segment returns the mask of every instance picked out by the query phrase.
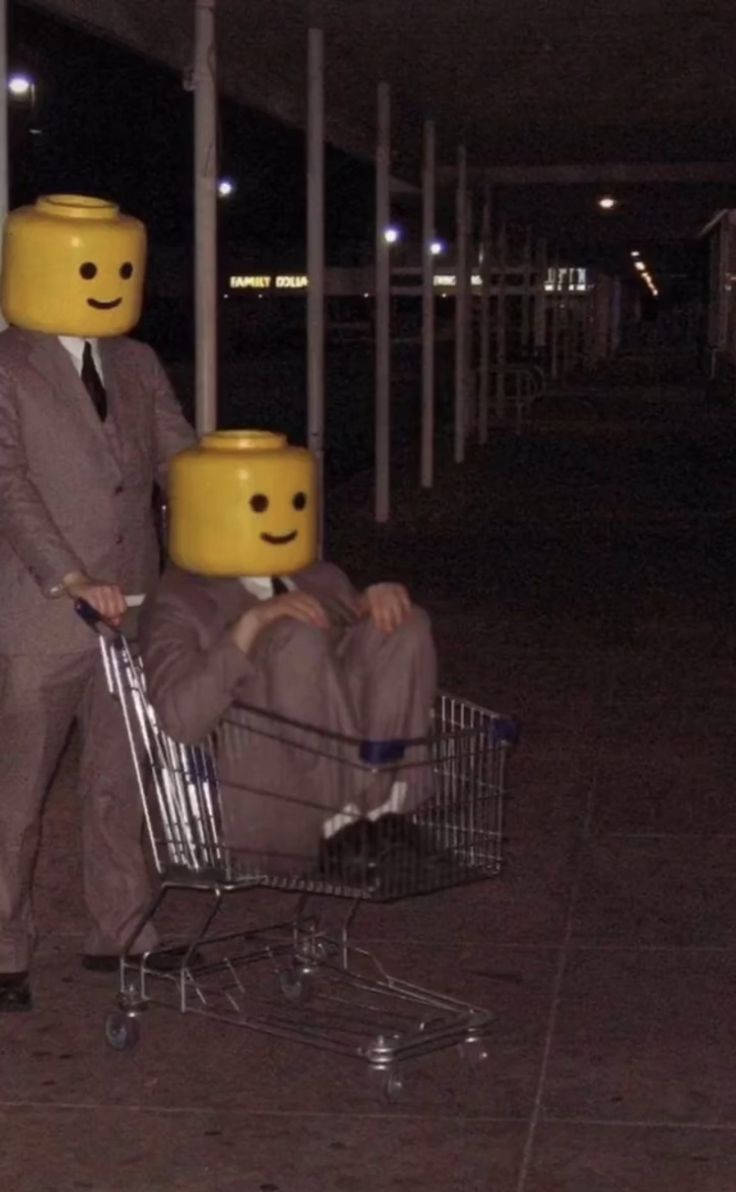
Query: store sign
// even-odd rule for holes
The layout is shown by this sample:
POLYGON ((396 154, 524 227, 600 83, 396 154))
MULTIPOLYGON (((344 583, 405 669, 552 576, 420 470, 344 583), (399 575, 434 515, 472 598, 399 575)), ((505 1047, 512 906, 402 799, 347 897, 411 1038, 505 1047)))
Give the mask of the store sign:
POLYGON ((557 269, 549 268, 545 282, 545 291, 580 292, 585 292, 588 288, 587 270, 583 268, 572 268, 565 267, 557 269))
POLYGON ((297 290, 306 289, 308 285, 308 279, 306 275, 231 275, 230 280, 230 286, 232 290, 238 289, 245 290, 257 290, 262 291, 267 289, 290 290, 297 290))
MULTIPOLYGON (((456 275, 452 274, 434 274, 434 286, 445 289, 454 288, 456 285, 456 275)), ((482 279, 480 273, 473 273, 471 276, 471 283, 473 286, 482 287, 482 279)))

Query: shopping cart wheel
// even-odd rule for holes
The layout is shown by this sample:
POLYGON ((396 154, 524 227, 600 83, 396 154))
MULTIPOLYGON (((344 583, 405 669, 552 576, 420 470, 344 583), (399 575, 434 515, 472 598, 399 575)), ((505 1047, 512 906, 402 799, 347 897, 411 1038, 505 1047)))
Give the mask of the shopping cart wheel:
POLYGON ((396 1104, 403 1098, 405 1091, 405 1084, 403 1075, 397 1067, 371 1067, 372 1079, 378 1090, 389 1104, 396 1104))
POLYGON ((292 1004, 303 1004, 310 999, 314 991, 314 979, 312 974, 308 969, 298 968, 280 970, 278 974, 278 981, 280 990, 284 998, 292 1004))
POLYGON ((133 1050, 139 1041, 139 1028, 137 1018, 131 1015, 120 1012, 114 1012, 108 1015, 105 1025, 105 1037, 107 1042, 115 1051, 133 1050))
POLYGON ((467 1038, 458 1045, 461 1059, 469 1070, 474 1070, 482 1065, 488 1060, 489 1054, 483 1040, 475 1035, 467 1038))

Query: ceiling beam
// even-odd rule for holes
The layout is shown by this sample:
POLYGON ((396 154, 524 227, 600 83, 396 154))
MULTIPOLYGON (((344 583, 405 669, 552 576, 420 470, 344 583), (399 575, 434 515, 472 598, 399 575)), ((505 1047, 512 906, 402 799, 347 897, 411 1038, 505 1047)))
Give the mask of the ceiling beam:
MULTIPOLYGON (((623 185, 662 184, 690 184, 695 185, 736 182, 736 161, 725 162, 627 163, 561 165, 500 166, 483 169, 478 167, 468 170, 474 181, 480 184, 486 177, 491 184, 509 186, 552 185, 609 185, 615 183, 623 185)), ((456 177, 456 167, 449 166, 438 169, 438 181, 446 185, 452 184, 456 177)))

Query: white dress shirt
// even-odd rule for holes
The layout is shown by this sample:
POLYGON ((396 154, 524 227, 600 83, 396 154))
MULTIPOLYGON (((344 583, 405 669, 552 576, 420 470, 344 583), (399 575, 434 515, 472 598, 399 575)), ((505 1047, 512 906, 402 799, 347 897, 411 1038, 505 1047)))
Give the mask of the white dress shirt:
MULTIPOLYGON (((272 577, 268 576, 250 576, 248 577, 240 577, 239 581, 244 588, 252 595, 262 602, 273 597, 272 577)), ((296 586, 292 580, 287 577, 279 577, 290 592, 296 590, 296 586)))
POLYGON ((94 338, 86 339, 82 337, 66 336, 58 336, 60 342, 70 356, 79 375, 82 371, 85 342, 91 343, 92 357, 100 378, 103 379, 103 372, 99 349, 98 340, 94 338))

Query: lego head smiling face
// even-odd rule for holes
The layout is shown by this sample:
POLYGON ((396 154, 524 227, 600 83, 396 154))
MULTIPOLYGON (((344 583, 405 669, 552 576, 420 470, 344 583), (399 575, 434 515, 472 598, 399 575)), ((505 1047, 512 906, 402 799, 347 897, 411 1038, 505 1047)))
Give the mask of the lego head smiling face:
POLYGON ((285 436, 263 431, 221 431, 203 436, 198 446, 181 453, 171 463, 169 473, 169 555, 178 566, 200 574, 223 577, 281 576, 295 573, 314 562, 316 556, 317 496, 315 458, 305 449, 288 446, 285 436))
POLYGON ((40 198, 33 206, 16 209, 5 220, 2 279, 0 302, 6 321, 18 327, 50 334, 86 337, 109 337, 125 334, 133 328, 140 317, 146 256, 146 235, 144 226, 136 219, 122 215, 115 204, 103 199, 70 195, 55 195, 40 198))

